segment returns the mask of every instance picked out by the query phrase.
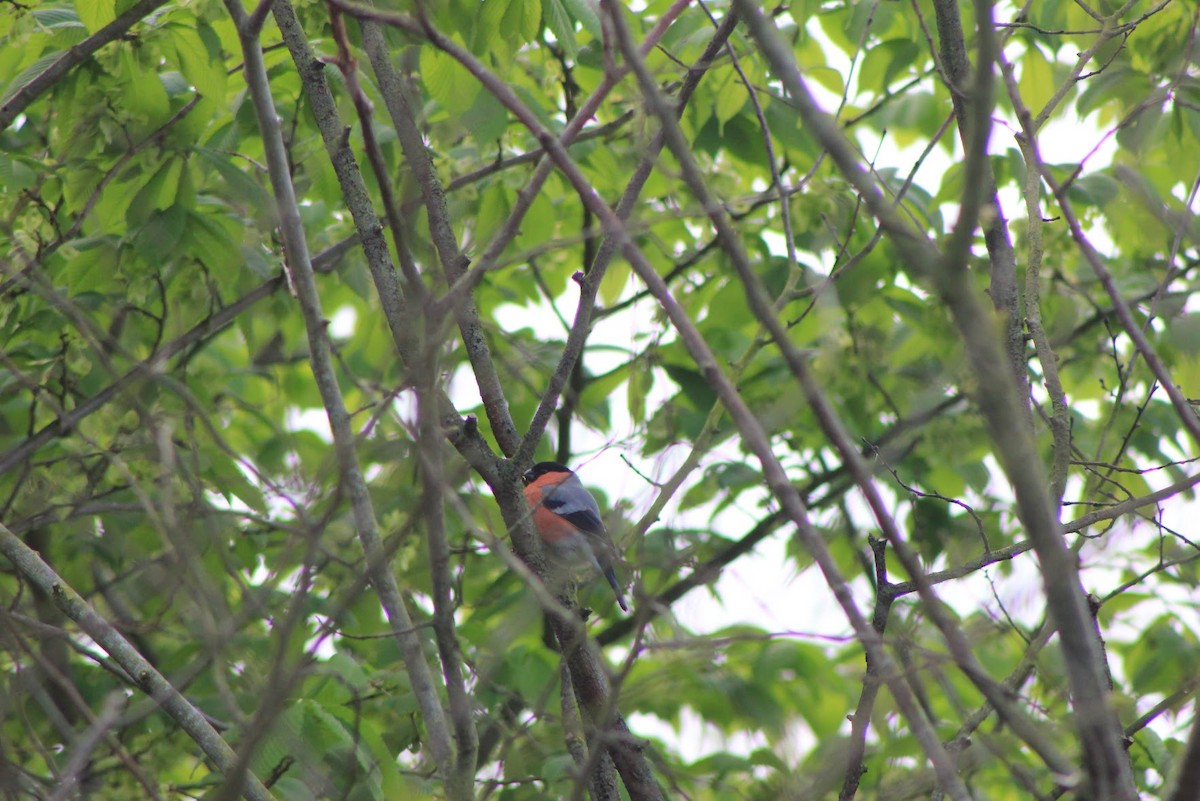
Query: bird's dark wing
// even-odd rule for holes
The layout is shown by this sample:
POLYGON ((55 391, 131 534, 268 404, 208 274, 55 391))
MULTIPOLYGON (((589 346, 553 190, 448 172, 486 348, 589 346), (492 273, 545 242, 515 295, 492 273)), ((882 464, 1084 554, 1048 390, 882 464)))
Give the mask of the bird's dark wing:
POLYGON ((568 487, 560 487, 543 495, 543 505, 549 510, 561 516, 585 534, 591 536, 603 536, 606 532, 597 507, 591 496, 568 487))

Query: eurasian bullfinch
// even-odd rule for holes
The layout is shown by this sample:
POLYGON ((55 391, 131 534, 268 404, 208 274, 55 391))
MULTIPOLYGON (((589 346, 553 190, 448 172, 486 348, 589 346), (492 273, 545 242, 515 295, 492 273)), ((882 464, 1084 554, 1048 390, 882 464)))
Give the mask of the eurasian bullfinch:
POLYGON ((523 474, 524 492, 536 530, 553 559, 574 566, 590 566, 605 577, 615 593, 620 609, 629 612, 613 567, 616 549, 604 526, 597 502, 575 474, 568 467, 556 462, 540 462, 523 474))

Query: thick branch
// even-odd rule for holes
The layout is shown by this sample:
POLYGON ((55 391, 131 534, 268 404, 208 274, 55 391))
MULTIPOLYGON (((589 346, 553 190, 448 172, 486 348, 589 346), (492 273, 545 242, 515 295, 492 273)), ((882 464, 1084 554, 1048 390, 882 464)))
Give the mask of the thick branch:
POLYGON ((472 799, 478 749, 478 739, 470 696, 467 690, 461 649, 455 627, 451 552, 447 537, 444 495, 448 492, 442 455, 443 435, 439 416, 438 379, 439 370, 436 322, 427 316, 426 344, 415 367, 418 401, 418 424, 417 439, 421 464, 422 490, 422 516, 426 533, 434 607, 433 624, 456 744, 456 759, 453 776, 446 779, 450 798, 472 799))
POLYGON ((350 213, 380 300, 381 306, 398 352, 402 354, 408 350, 404 303, 399 280, 391 260, 382 224, 374 207, 349 141, 348 130, 344 127, 324 73, 325 63, 315 57, 289 0, 274 0, 273 15, 294 63, 341 189, 342 196, 350 213))

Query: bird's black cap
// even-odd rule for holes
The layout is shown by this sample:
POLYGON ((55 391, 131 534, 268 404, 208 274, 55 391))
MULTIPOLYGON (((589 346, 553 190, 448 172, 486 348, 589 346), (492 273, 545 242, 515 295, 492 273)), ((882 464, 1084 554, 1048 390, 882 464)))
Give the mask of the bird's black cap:
POLYGON ((522 479, 525 484, 529 484, 545 474, 558 472, 565 473, 571 473, 570 469, 561 463, 550 461, 545 461, 536 464, 523 474, 522 479))

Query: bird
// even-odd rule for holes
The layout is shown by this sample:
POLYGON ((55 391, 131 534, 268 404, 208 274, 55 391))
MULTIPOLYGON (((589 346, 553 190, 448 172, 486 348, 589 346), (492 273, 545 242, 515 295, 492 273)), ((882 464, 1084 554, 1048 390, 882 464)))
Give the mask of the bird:
POLYGON ((523 474, 524 492, 538 534, 553 560, 573 566, 584 565, 593 568, 605 578, 614 591, 618 604, 623 611, 629 611, 613 566, 617 551, 603 523, 597 502, 573 471, 561 463, 548 461, 538 463, 523 474))

